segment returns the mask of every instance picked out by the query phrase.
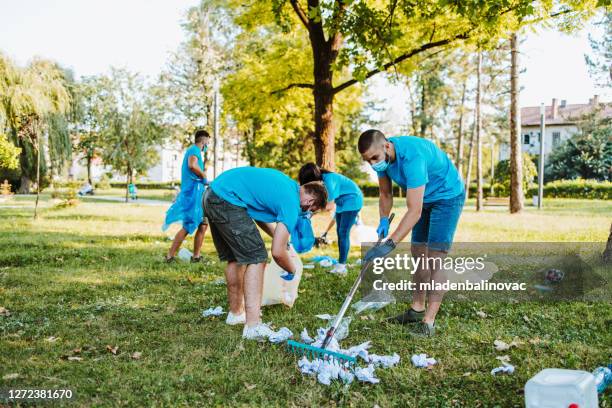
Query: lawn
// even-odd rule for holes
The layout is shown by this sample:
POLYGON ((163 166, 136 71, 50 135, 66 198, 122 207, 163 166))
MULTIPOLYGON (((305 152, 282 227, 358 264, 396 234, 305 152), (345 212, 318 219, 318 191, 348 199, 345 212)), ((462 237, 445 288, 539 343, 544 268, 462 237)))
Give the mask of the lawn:
MULTIPOLYGON (((242 341, 240 328, 226 326, 221 319, 199 317, 203 309, 220 304, 227 310, 224 286, 215 282, 223 276, 223 265, 218 262, 208 233, 205 240, 205 265, 167 264, 160 262, 169 244, 168 235, 160 231, 165 206, 85 202, 74 208, 55 209, 53 201, 43 195, 41 219, 32 221, 32 197, 18 197, 0 205, 0 305, 10 311, 10 316, 0 316, 0 387, 71 389, 81 406, 208 406, 212 405, 317 406, 432 406, 500 407, 523 406, 523 384, 542 368, 553 367, 589 370, 610 362, 612 308, 609 302, 521 303, 456 301, 443 304, 438 321, 438 335, 432 339, 413 340, 400 328, 381 321, 406 307, 402 304, 391 305, 351 324, 347 345, 373 340, 372 352, 379 354, 399 353, 402 360, 396 368, 376 371, 381 383, 324 386, 299 373, 294 359, 280 346, 242 341), (489 371, 500 364, 496 357, 507 353, 517 370, 512 376, 493 377, 489 371), (413 353, 426 353, 440 361, 432 370, 414 369, 409 360, 413 353), (495 339, 520 341, 519 346, 500 353, 492 346, 495 339), (476 314, 477 310, 486 313, 485 319, 476 314)), ((521 215, 510 215, 502 208, 492 207, 477 215, 470 201, 460 221, 456 241, 494 241, 606 241, 611 222, 612 201, 548 200, 543 212, 530 207, 521 215)), ((286 326, 298 334, 305 326, 311 331, 322 324, 315 314, 336 312, 358 271, 354 267, 347 278, 332 276, 319 267, 304 276, 297 303, 291 310, 281 306, 264 308, 263 319, 277 327, 286 326)), ((367 224, 376 224, 376 200, 367 199, 363 215, 367 224)), ((602 407, 612 407, 609 390, 600 403, 602 407)), ((319 231, 327 219, 319 215, 315 225, 319 231)), ((336 256, 335 246, 318 252, 336 256)), ((351 254, 353 260, 360 254, 356 248, 351 254)), ((396 201, 398 216, 402 202, 396 201)))

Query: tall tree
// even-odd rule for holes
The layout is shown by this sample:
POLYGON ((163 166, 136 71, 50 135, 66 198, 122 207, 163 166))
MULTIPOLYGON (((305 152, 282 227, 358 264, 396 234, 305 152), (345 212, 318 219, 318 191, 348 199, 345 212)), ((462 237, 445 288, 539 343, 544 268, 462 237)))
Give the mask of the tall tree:
POLYGON ((510 213, 518 213, 522 211, 524 207, 523 176, 522 171, 522 155, 520 135, 521 130, 520 121, 520 113, 519 94, 520 90, 519 79, 520 66, 519 65, 519 34, 516 32, 511 35, 511 66, 510 81, 511 89, 510 118, 510 168, 511 172, 510 199, 510 213))
POLYGON ((476 74, 477 78, 475 110, 475 133, 476 139, 477 173, 477 184, 476 207, 476 211, 482 210, 483 191, 482 180, 483 173, 482 172, 482 142, 481 138, 482 128, 481 103, 482 93, 482 59, 483 57, 481 49, 477 53, 477 65, 476 74))
POLYGON ((589 34, 589 41, 592 52, 589 54, 585 54, 585 60, 591 76, 596 79, 598 87, 607 88, 612 88, 612 11, 608 11, 603 14, 603 18, 595 24, 603 28, 603 34, 601 38, 589 34))

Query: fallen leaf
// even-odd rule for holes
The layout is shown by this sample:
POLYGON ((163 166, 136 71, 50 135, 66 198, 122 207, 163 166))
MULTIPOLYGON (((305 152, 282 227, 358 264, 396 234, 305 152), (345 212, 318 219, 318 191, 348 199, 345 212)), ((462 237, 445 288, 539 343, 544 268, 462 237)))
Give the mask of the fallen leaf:
POLYGON ((471 375, 473 373, 469 372, 466 372, 462 374, 463 377, 467 377, 471 375))
POLYGON ((476 314, 477 315, 482 318, 486 318, 487 316, 487 314, 485 312, 481 311, 477 311, 476 314))
POLYGON ((69 361, 82 361, 82 358, 77 356, 68 356, 67 359, 69 361))
POLYGON ((72 350, 73 354, 80 354, 82 350, 81 348, 76 348, 72 350))
POLYGON ((104 256, 102 256, 102 260, 107 261, 111 260, 107 257, 105 256, 104 256))
POLYGON ((495 350, 502 351, 506 350, 510 348, 510 345, 509 345, 503 341, 499 340, 495 340, 494 343, 495 350))
POLYGON ((530 318, 529 320, 528 316, 524 315, 523 318, 523 320, 527 323, 531 322, 530 321, 530 318))
POLYGON ((367 320, 370 318, 366 315, 362 315, 361 317, 360 315, 360 319, 363 320, 367 320))
POLYGON ((0 305, 0 316, 5 316, 7 317, 11 315, 10 311, 4 307, 1 307, 0 305))
POLYGON ((304 277, 308 278, 312 278, 313 276, 313 274, 309 273, 304 273, 304 277))
POLYGON ((20 377, 20 374, 16 373, 12 373, 10 374, 5 375, 1 378, 4 380, 9 380, 16 379, 20 377))
POLYGON ((249 390, 254 390, 252 389, 256 388, 256 384, 249 384, 245 382, 244 384, 246 389, 249 390))
POLYGON ((142 353, 140 352, 134 352, 133 354, 132 352, 131 358, 135 360, 139 360, 142 356, 142 353))
POLYGON ((498 356, 495 358, 504 363, 509 363, 510 361, 510 356, 508 355, 504 355, 502 356, 498 356))
POLYGON ((118 346, 114 346, 108 345, 106 347, 106 350, 114 355, 116 355, 118 351, 118 346))
POLYGON ((47 338, 46 337, 45 341, 50 342, 55 342, 60 338, 58 338, 54 336, 51 336, 47 338))

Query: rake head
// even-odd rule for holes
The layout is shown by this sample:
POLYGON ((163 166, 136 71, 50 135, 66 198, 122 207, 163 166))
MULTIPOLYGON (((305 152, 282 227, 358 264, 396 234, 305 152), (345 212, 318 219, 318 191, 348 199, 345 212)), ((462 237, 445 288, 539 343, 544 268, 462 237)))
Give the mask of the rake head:
POLYGON ((347 364, 352 368, 356 363, 356 358, 342 353, 332 351, 302 343, 297 342, 293 340, 288 340, 286 344, 288 351, 296 355, 305 356, 310 359, 335 360, 341 364, 347 364))

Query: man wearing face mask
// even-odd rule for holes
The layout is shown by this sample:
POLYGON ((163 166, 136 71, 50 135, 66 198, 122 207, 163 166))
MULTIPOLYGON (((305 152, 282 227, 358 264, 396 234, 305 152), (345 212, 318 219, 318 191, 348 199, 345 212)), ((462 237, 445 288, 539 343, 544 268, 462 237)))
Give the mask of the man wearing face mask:
POLYGON ((309 220, 309 213, 325 208, 327 200, 327 192, 321 182, 307 183, 301 186, 280 171, 268 168, 242 167, 225 171, 212 182, 204 197, 204 207, 209 223, 213 240, 220 260, 228 262, 225 271, 230 311, 225 322, 231 325, 244 324, 243 338, 260 341, 267 339, 272 332, 270 328, 261 322, 260 312, 264 271, 268 257, 264 242, 257 228, 256 223, 272 238, 272 256, 276 263, 285 271, 281 277, 286 280, 292 280, 296 269, 288 252, 288 244, 290 237, 294 246, 304 236, 310 236, 313 244, 314 239, 309 220), (303 231, 307 227, 311 231, 303 231))
MULTIPOLYGON (((411 249, 413 257, 427 258, 415 272, 413 279, 418 288, 419 283, 442 282, 446 280, 444 271, 436 269, 431 259, 444 258, 450 249, 456 228, 465 200, 464 186, 458 171, 445 153, 430 140, 412 136, 406 136, 386 138, 382 132, 372 129, 361 134, 358 143, 358 149, 363 159, 368 162, 377 173, 379 182, 379 205, 380 223, 377 230, 380 237, 389 237, 381 246, 370 249, 365 256, 366 260, 387 256, 412 230, 411 249), (392 180, 406 191, 407 210, 394 232, 389 235, 389 215, 393 205, 392 180)), ((411 334, 419 336, 433 336, 435 332, 435 318, 439 310, 444 292, 414 290, 411 308, 404 313, 388 319, 389 323, 407 324, 411 334)))
POLYGON ((207 225, 203 210, 203 197, 206 181, 203 154, 205 155, 210 139, 208 132, 200 129, 194 133, 194 144, 188 148, 183 158, 181 174, 181 190, 172 206, 168 209, 163 227, 164 232, 172 223, 181 223, 182 227, 177 233, 165 259, 169 263, 175 261, 175 256, 186 236, 195 232, 193 255, 190 262, 198 262, 202 260, 201 249, 207 225))

